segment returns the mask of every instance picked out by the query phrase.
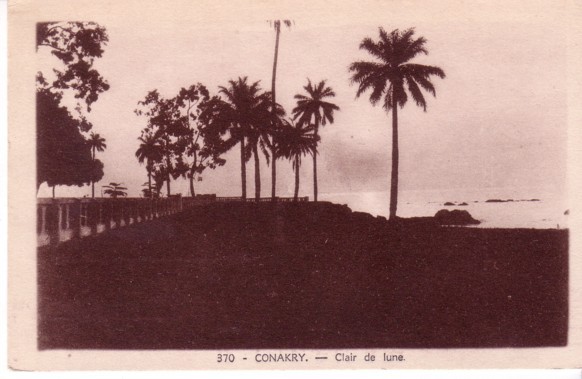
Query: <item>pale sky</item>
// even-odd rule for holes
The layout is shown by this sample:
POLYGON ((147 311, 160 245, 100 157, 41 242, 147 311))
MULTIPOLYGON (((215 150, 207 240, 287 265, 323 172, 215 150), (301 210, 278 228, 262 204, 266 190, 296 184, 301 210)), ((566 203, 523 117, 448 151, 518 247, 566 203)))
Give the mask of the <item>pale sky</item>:
MULTIPOLYGON (((428 106, 426 114, 411 101, 399 113, 400 137, 400 190, 498 188, 522 188, 526 197, 531 188, 549 189, 559 196, 565 188, 567 127, 566 30, 558 20, 559 13, 542 21, 534 16, 542 10, 530 10, 527 20, 518 16, 493 18, 460 17, 440 11, 431 22, 427 16, 415 18, 402 9, 392 14, 383 9, 372 17, 338 20, 338 14, 328 22, 298 14, 291 29, 284 28, 281 34, 277 75, 277 99, 289 113, 294 105, 293 95, 302 91, 307 77, 316 82, 325 78, 337 95, 333 101, 342 109, 335 114, 335 123, 321 129, 322 140, 318 162, 320 193, 389 190, 391 135, 391 115, 369 103, 368 94, 356 100, 356 85, 350 85, 348 67, 352 61, 373 59, 357 47, 364 37, 378 38, 378 26, 388 29, 416 27, 417 35, 427 38, 428 56, 417 58, 416 62, 440 66, 448 76, 444 79, 434 78, 437 96, 426 94, 428 106)), ((270 91, 275 34, 263 17, 242 17, 234 24, 201 20, 192 12, 165 22, 162 15, 157 20, 115 17, 109 20, 104 16, 95 20, 107 29, 110 41, 96 67, 111 85, 111 89, 100 96, 89 116, 95 131, 107 139, 107 151, 97 154, 105 166, 105 176, 96 186, 96 194, 100 193, 100 186, 113 181, 126 183, 131 197, 139 195, 148 173, 135 157, 140 131, 147 122, 132 112, 148 91, 158 89, 163 96, 172 97, 182 88, 201 81, 215 95, 218 87, 239 76, 248 76, 251 81, 260 80, 263 88, 270 91)), ((226 166, 204 172, 204 181, 196 183, 196 193, 216 193, 220 196, 240 195, 240 152, 236 148, 226 155, 226 166)), ((292 196, 294 179, 290 163, 278 161, 278 196, 292 196)), ((312 195, 312 164, 310 159, 303 159, 300 195, 312 195)), ((61 187, 57 187, 57 196, 90 196, 90 187, 61 187)), ((262 196, 270 196, 270 170, 262 156, 262 196)), ((247 192, 254 196, 254 169, 252 159, 247 165, 247 192)), ((187 179, 172 183, 172 192, 188 195, 187 179)), ((46 184, 41 187, 38 196, 51 196, 46 184)), ((353 5, 354 13, 362 11, 353 5)))

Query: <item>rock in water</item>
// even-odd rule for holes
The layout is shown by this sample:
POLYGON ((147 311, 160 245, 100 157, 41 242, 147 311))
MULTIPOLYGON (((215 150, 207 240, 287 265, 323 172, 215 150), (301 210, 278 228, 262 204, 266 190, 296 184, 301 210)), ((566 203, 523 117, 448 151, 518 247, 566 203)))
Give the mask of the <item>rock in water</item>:
POLYGON ((437 212, 434 217, 437 222, 442 225, 477 225, 481 222, 472 217, 468 211, 462 210, 450 210, 442 209, 437 212))
POLYGON ((451 202, 446 202, 445 201, 444 206, 454 206, 455 204, 451 202))

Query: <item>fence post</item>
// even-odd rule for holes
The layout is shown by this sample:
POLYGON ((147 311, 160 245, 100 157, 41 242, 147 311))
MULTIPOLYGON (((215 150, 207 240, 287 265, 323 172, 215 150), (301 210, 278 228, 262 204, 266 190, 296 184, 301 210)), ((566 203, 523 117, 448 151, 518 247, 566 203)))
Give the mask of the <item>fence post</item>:
POLYGON ((59 243, 60 238, 59 211, 59 206, 54 202, 52 202, 46 206, 45 220, 46 224, 46 229, 49 236, 49 242, 51 245, 55 245, 59 243))
POLYGON ((125 227, 129 225, 130 212, 130 208, 128 202, 129 201, 125 199, 121 199, 123 200, 120 200, 121 215, 120 227, 122 221, 125 227))
POLYGON ((79 199, 75 199, 74 201, 67 204, 69 209, 68 214, 69 222, 69 226, 72 231, 72 237, 73 239, 81 237, 81 202, 79 199))
POLYGON ((87 203, 87 225, 90 229, 90 234, 95 236, 98 232, 98 227, 100 215, 100 205, 96 200, 92 200, 87 203))

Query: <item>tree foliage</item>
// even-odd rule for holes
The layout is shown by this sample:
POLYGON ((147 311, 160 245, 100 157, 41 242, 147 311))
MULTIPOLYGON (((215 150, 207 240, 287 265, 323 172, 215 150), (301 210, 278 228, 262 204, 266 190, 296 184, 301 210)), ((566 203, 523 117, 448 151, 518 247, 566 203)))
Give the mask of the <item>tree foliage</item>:
POLYGON ((302 156, 317 154, 317 144, 320 138, 315 133, 315 128, 311 125, 299 123, 295 125, 292 121, 285 121, 283 127, 280 132, 279 141, 276 148, 278 157, 279 155, 288 159, 292 162, 292 166, 295 173, 295 183, 294 200, 297 202, 299 190, 299 170, 301 166, 301 160, 302 156))
POLYGON ((49 186, 60 185, 75 185, 79 186, 100 180, 103 176, 103 163, 91 156, 92 145, 86 141, 83 133, 91 130, 92 124, 87 120, 85 111, 91 112, 91 106, 98 98, 99 94, 109 89, 109 85, 93 66, 94 60, 101 57, 108 38, 105 28, 90 22, 46 22, 37 24, 36 35, 37 50, 46 49, 62 63, 62 67, 54 67, 51 74, 55 78, 49 79, 45 73, 39 71, 37 78, 37 188, 45 181, 49 186), (79 102, 72 110, 63 105, 65 92, 71 92, 79 102))
POLYGON ((78 122, 65 107, 60 105, 60 95, 46 90, 38 90, 37 96, 37 187, 45 181, 49 186, 62 185, 72 185, 81 186, 99 180, 103 177, 103 163, 98 160, 93 160, 90 147, 78 128, 78 122))
POLYGON ((49 87, 55 90, 72 89, 76 98, 84 101, 89 112, 91 110, 91 106, 98 98, 99 94, 109 89, 109 84, 93 66, 95 58, 101 58, 104 51, 103 47, 108 43, 108 37, 105 28, 93 22, 45 22, 37 23, 36 38, 37 49, 47 48, 57 58, 63 63, 64 68, 60 69, 56 68, 52 70, 56 76, 49 87))
POLYGON ((108 195, 112 198, 125 197, 127 197, 127 188, 123 186, 123 183, 118 183, 112 182, 107 185, 103 186, 104 190, 104 194, 108 195))
POLYGON ((163 98, 157 90, 150 91, 143 100, 138 103, 138 107, 134 112, 139 116, 146 116, 148 125, 142 130, 142 144, 136 153, 140 162, 148 159, 148 172, 152 173, 157 172, 158 177, 163 176, 163 180, 168 184, 168 195, 170 178, 187 177, 190 182, 190 192, 194 195, 194 181, 202 181, 202 173, 208 168, 213 169, 224 164, 225 160, 221 158, 223 141, 218 133, 211 133, 212 129, 207 128, 200 118, 202 110, 210 99, 209 93, 204 85, 198 83, 182 89, 172 98, 163 98))

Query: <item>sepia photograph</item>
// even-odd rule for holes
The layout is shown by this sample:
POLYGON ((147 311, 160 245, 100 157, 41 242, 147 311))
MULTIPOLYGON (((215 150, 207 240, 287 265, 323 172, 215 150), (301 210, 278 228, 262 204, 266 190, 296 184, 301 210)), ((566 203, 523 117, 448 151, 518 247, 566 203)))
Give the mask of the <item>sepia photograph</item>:
MULTIPOLYGON (((9 11, 12 48, 9 60, 10 98, 21 112, 9 109, 10 142, 27 148, 10 156, 10 199, 11 315, 9 330, 11 357, 20 359, 28 349, 46 369, 79 369, 79 362, 67 366, 65 356, 143 353, 198 356, 197 368, 437 368, 508 367, 545 354, 534 366, 580 368, 580 250, 573 239, 577 221, 572 169, 572 124, 571 23, 562 22, 572 9, 567 4, 509 2, 506 8, 483 2, 389 2, 304 4, 244 2, 228 5, 203 2, 121 2, 108 9, 86 1, 84 8, 72 2, 15 1, 9 11), (29 338, 15 333, 26 329, 29 338)), ((92 361, 93 369, 120 366, 92 361)), ((157 362, 167 370, 185 367, 157 362)))

